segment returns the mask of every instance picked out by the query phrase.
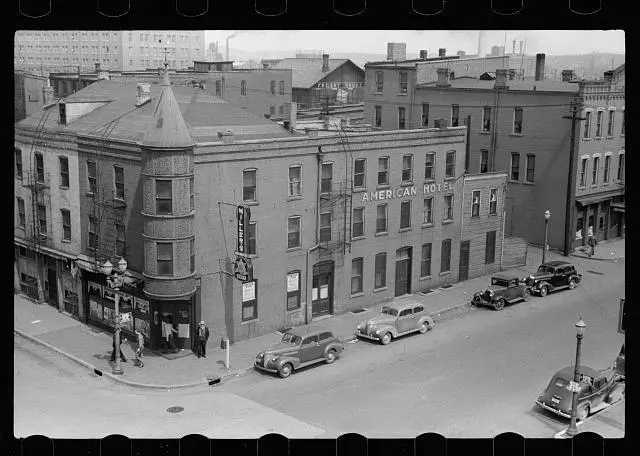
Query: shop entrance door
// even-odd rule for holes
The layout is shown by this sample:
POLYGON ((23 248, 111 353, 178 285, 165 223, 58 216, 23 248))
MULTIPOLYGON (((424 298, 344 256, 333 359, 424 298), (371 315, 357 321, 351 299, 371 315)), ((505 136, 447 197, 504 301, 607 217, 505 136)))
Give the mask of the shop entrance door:
POLYGON ((396 250, 395 284, 395 296, 400 296, 411 293, 411 267, 412 247, 407 247, 396 250))
POLYGON ((334 265, 332 260, 314 265, 313 269, 312 292, 312 318, 324 315, 331 314, 333 309, 332 303, 333 295, 333 277, 334 265))
POLYGON ((469 262, 470 241, 462 241, 460 247, 460 251, 459 274, 459 281, 464 281, 468 279, 469 262))
POLYGON ((48 293, 47 300, 48 304, 58 308, 58 298, 57 281, 57 277, 56 270, 48 267, 47 283, 48 281, 48 293))

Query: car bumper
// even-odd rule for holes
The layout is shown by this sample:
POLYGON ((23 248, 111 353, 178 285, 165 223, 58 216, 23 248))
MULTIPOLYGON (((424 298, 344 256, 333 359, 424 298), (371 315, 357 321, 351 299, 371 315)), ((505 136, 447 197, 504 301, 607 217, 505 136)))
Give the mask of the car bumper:
POLYGON ((568 414, 559 410, 549 406, 538 400, 536 400, 536 404, 537 404, 541 407, 556 414, 569 419, 571 418, 570 414, 568 414))
POLYGON ((276 369, 268 368, 261 365, 256 362, 254 364, 254 368, 264 371, 272 373, 278 373, 278 370, 276 369))
POLYGON ((478 300, 476 299, 477 300, 472 300, 473 305, 480 306, 488 306, 492 307, 494 306, 494 302, 492 301, 487 301, 483 299, 478 300))
POLYGON ((359 332, 361 331, 356 331, 354 335, 357 337, 360 337, 365 338, 371 340, 378 341, 381 339, 375 333, 370 335, 365 333, 359 332))

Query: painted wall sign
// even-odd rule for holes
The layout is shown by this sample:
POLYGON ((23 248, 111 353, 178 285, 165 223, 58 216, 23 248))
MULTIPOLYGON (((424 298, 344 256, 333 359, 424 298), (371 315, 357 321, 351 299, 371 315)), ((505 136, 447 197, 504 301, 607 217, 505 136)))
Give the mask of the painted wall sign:
POLYGON ((253 280, 251 260, 241 257, 237 257, 234 264, 234 277, 239 280, 245 282, 253 280))
POLYGON ((243 283, 242 290, 242 301, 245 302, 250 301, 255 299, 255 282, 250 282, 246 283, 243 283))
MULTIPOLYGON (((375 192, 371 192, 363 193, 362 198, 362 202, 379 201, 397 198, 404 198, 417 195, 417 191, 415 186, 409 186, 393 189, 379 190, 375 192)), ((422 191, 423 195, 433 194, 448 191, 453 191, 454 188, 451 182, 445 182, 443 183, 424 183, 422 191)))

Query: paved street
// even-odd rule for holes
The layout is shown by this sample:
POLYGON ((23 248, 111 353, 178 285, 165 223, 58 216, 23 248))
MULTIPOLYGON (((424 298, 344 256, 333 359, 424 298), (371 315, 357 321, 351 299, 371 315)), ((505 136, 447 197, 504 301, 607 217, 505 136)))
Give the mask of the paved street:
POLYGON ((132 437, 180 436, 199 432, 206 436, 258 436, 272 431, 292 437, 308 436, 334 437, 347 432, 358 432, 369 437, 396 436, 411 437, 427 431, 438 432, 449 437, 489 437, 509 430, 531 437, 549 437, 566 426, 567 422, 533 408, 534 400, 555 371, 573 362, 575 350, 574 322, 582 315, 588 326, 583 345, 583 363, 596 368, 605 368, 615 357, 624 338, 616 332, 618 300, 624 287, 624 260, 616 262, 592 261, 582 266, 586 281, 573 291, 562 291, 508 307, 500 312, 484 309, 471 309, 456 318, 444 320, 430 333, 402 338, 385 347, 364 341, 349 344, 342 358, 332 365, 318 365, 296 373, 286 380, 256 372, 218 386, 163 392, 133 389, 106 381, 44 348, 17 337, 15 347, 15 370, 16 436, 43 432, 51 436, 102 436, 117 432, 132 437), (184 411, 174 414, 165 411, 172 406, 184 407, 184 411))

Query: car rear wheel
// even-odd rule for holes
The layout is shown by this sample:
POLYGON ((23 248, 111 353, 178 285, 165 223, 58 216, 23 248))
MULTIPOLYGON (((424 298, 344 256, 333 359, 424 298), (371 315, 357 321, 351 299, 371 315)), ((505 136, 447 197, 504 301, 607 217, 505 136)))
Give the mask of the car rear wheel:
POLYGON ((392 336, 390 332, 388 332, 384 334, 380 340, 382 345, 386 345, 391 341, 392 337, 392 336))
POLYGON ((531 296, 530 290, 529 289, 525 289, 523 292, 523 296, 522 294, 523 299, 525 302, 529 300, 531 296))
POLYGON ((589 405, 585 405, 585 406, 578 409, 577 414, 577 419, 580 421, 584 421, 582 420, 586 419, 590 412, 590 407, 589 405))
POLYGON ((501 297, 494 305, 494 309, 498 311, 502 310, 505 306, 506 304, 506 300, 502 298, 501 297))
POLYGON ((326 355, 326 359, 325 360, 327 364, 330 364, 334 362, 336 358, 336 351, 334 350, 329 350, 326 355))
POLYGON ((545 297, 548 293, 548 287, 546 286, 542 286, 544 287, 541 287, 539 292, 541 297, 545 297))
POLYGON ((429 331, 430 327, 429 323, 424 321, 420 327, 420 333, 423 334, 424 334, 429 331))
POLYGON ((570 289, 574 289, 576 287, 576 283, 574 279, 571 279, 568 283, 568 288, 570 289))
POLYGON ((282 378, 286 378, 290 376, 292 371, 292 367, 290 363, 286 363, 288 364, 284 364, 279 371, 279 376, 282 378))

